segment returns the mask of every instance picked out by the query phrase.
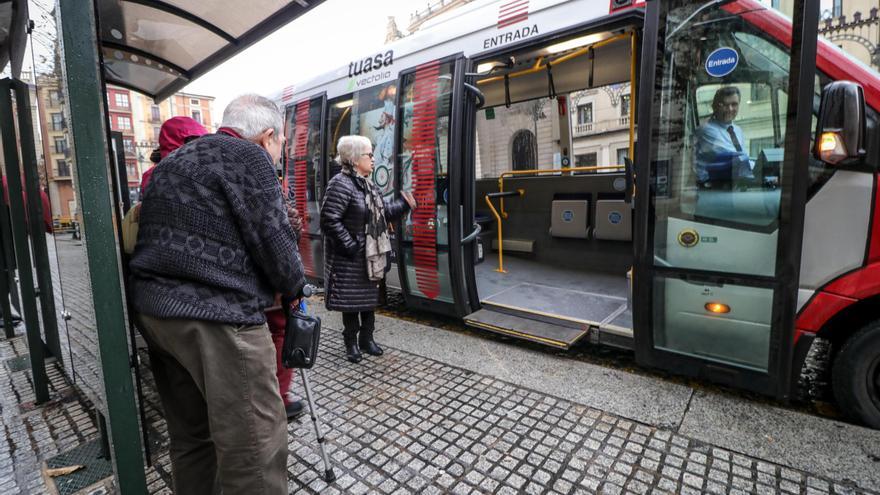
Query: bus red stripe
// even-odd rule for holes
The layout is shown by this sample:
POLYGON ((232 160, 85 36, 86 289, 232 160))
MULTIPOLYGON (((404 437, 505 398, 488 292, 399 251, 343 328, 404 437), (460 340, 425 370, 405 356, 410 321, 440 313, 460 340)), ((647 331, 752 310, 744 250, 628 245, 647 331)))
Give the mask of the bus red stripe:
POLYGON ((434 152, 436 129, 439 65, 439 61, 434 61, 416 67, 413 96, 414 97, 413 126, 411 139, 412 159, 413 193, 420 206, 412 215, 413 227, 413 256, 417 289, 429 299, 435 299, 440 292, 437 256, 436 230, 430 225, 435 223, 434 215, 436 210, 435 185, 435 157, 434 152))
POLYGON ((499 22, 497 27, 502 28, 521 22, 528 19, 528 13, 527 13, 520 16, 503 21, 499 22))
MULTIPOLYGON (((296 104, 295 117, 294 148, 293 186, 295 205, 302 218, 302 234, 299 240, 299 249, 301 258, 306 274, 310 276, 316 275, 309 237, 309 215, 307 205, 307 163, 308 133, 309 101, 305 100, 296 104)), ((288 173, 292 172, 288 168, 288 173)))
POLYGON ((502 4, 499 8, 499 15, 503 14, 508 11, 512 9, 516 9, 524 6, 527 7, 530 0, 516 0, 506 4, 502 4))

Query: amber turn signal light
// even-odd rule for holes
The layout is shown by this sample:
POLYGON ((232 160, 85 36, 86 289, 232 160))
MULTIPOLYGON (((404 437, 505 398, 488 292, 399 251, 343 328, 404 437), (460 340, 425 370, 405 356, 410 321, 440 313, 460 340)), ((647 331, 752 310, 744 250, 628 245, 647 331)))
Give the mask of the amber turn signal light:
POLYGON ((832 165, 836 164, 848 157, 847 149, 839 133, 835 132, 823 132, 820 136, 818 148, 821 160, 832 165))
POLYGON ((718 314, 725 314, 730 312, 730 307, 725 304, 717 302, 707 302, 704 307, 708 312, 718 314))

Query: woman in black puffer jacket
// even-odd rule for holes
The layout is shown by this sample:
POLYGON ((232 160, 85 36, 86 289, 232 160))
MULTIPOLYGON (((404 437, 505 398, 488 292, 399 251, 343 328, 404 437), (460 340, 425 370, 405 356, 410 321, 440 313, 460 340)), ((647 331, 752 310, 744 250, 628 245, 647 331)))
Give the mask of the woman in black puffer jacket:
POLYGON ((374 341, 375 320, 374 311, 378 304, 379 294, 379 283, 389 268, 387 255, 391 248, 386 224, 400 217, 416 205, 412 195, 402 191, 403 199, 386 202, 370 178, 373 168, 372 144, 368 138, 360 136, 343 136, 337 146, 337 160, 343 171, 330 179, 321 211, 321 227, 325 237, 325 299, 327 309, 343 312, 344 336, 347 359, 356 363, 361 360, 361 350, 371 355, 380 355, 384 352, 374 341))

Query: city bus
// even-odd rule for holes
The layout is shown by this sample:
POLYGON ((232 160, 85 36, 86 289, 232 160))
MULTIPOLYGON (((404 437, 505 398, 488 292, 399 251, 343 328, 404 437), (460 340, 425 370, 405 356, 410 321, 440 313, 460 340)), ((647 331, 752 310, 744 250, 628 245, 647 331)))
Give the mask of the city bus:
POLYGON ((878 187, 880 75, 816 36, 818 1, 805 0, 795 22, 757 0, 611 0, 477 0, 426 22, 414 34, 364 53, 337 70, 285 88, 273 96, 286 111, 284 181, 306 221, 299 251, 309 276, 320 283, 324 275, 320 208, 339 137, 349 134, 367 135, 374 144, 374 181, 387 197, 411 190, 420 206, 395 226, 388 285, 400 289, 408 306, 455 317, 475 328, 562 349, 582 343, 632 348, 639 364, 788 400, 794 397, 806 358, 816 338, 830 341, 832 388, 841 410, 862 423, 880 428, 880 224, 878 187))

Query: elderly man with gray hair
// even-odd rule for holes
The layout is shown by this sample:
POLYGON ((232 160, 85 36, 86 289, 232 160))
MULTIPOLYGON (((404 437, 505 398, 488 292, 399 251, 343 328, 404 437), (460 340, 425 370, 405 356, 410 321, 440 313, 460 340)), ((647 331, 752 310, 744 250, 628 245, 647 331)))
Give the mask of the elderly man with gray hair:
POLYGON ((282 113, 272 101, 256 95, 244 95, 233 100, 224 111, 222 126, 217 134, 204 136, 179 148, 157 165, 141 207, 138 239, 130 265, 134 307, 150 351, 150 362, 168 425, 174 493, 287 494, 287 443, 286 416, 276 377, 275 349, 265 322, 264 309, 272 305, 276 293, 297 296, 305 282, 296 242, 275 170, 283 146, 282 113))

